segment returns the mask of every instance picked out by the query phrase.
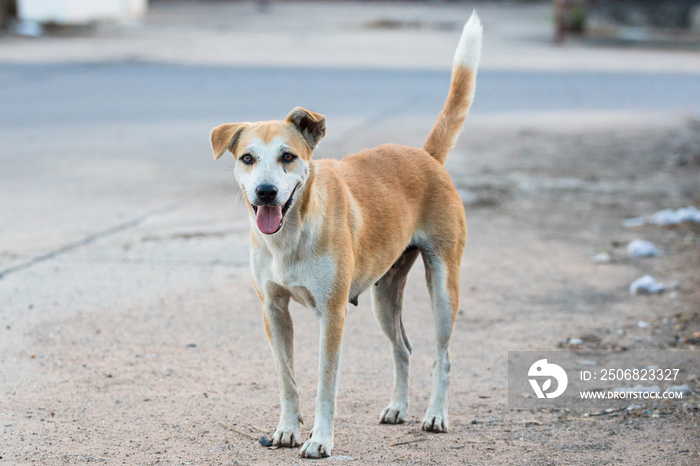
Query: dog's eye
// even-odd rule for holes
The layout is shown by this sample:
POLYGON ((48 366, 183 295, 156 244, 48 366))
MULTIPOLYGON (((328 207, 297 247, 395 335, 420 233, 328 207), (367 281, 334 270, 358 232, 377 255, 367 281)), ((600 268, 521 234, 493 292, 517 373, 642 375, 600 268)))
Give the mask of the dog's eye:
POLYGON ((282 161, 286 163, 292 162, 292 161, 296 159, 296 155, 288 152, 282 155, 282 161))
POLYGON ((252 155, 248 154, 244 154, 244 155, 240 157, 240 159, 243 163, 247 164, 251 164, 253 163, 253 159, 252 155))

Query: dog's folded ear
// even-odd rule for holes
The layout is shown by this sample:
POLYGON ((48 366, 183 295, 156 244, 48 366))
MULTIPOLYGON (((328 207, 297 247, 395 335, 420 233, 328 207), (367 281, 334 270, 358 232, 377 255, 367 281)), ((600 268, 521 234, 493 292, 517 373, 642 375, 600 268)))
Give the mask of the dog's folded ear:
POLYGON ((223 124, 213 129, 210 134, 210 139, 214 157, 215 160, 219 159, 223 154, 227 150, 234 152, 236 144, 242 132, 246 125, 245 123, 229 123, 227 124, 223 124))
POLYGON ((285 119, 294 125, 300 132, 312 150, 316 147, 318 143, 326 134, 326 119, 324 115, 307 110, 301 107, 295 107, 285 119))

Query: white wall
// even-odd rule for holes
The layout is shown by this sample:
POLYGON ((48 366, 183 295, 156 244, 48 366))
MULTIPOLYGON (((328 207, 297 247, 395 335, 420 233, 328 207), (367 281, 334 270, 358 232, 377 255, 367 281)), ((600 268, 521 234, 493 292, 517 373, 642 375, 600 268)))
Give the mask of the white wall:
POLYGON ((147 10, 148 0, 18 0, 18 15, 21 20, 35 21, 40 23, 53 22, 64 24, 82 24, 94 21, 105 20, 125 20, 137 18, 144 16, 147 10))

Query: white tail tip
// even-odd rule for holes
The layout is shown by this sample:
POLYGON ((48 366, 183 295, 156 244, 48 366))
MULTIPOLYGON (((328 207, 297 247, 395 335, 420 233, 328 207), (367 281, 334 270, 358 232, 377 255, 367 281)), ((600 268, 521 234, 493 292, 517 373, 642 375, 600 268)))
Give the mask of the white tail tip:
POLYGON ((469 19, 464 26, 460 41, 454 56, 454 65, 460 65, 468 68, 474 70, 478 69, 481 53, 482 35, 483 27, 475 9, 469 19))

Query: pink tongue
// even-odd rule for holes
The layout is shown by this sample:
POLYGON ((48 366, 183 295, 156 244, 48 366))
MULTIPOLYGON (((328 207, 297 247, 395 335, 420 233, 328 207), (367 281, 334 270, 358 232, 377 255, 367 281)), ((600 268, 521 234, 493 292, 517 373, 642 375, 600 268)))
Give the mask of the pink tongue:
POLYGON ((270 234, 274 233, 279 229, 282 219, 282 206, 259 206, 257 209, 256 220, 258 228, 259 226, 260 231, 266 234, 270 234))

